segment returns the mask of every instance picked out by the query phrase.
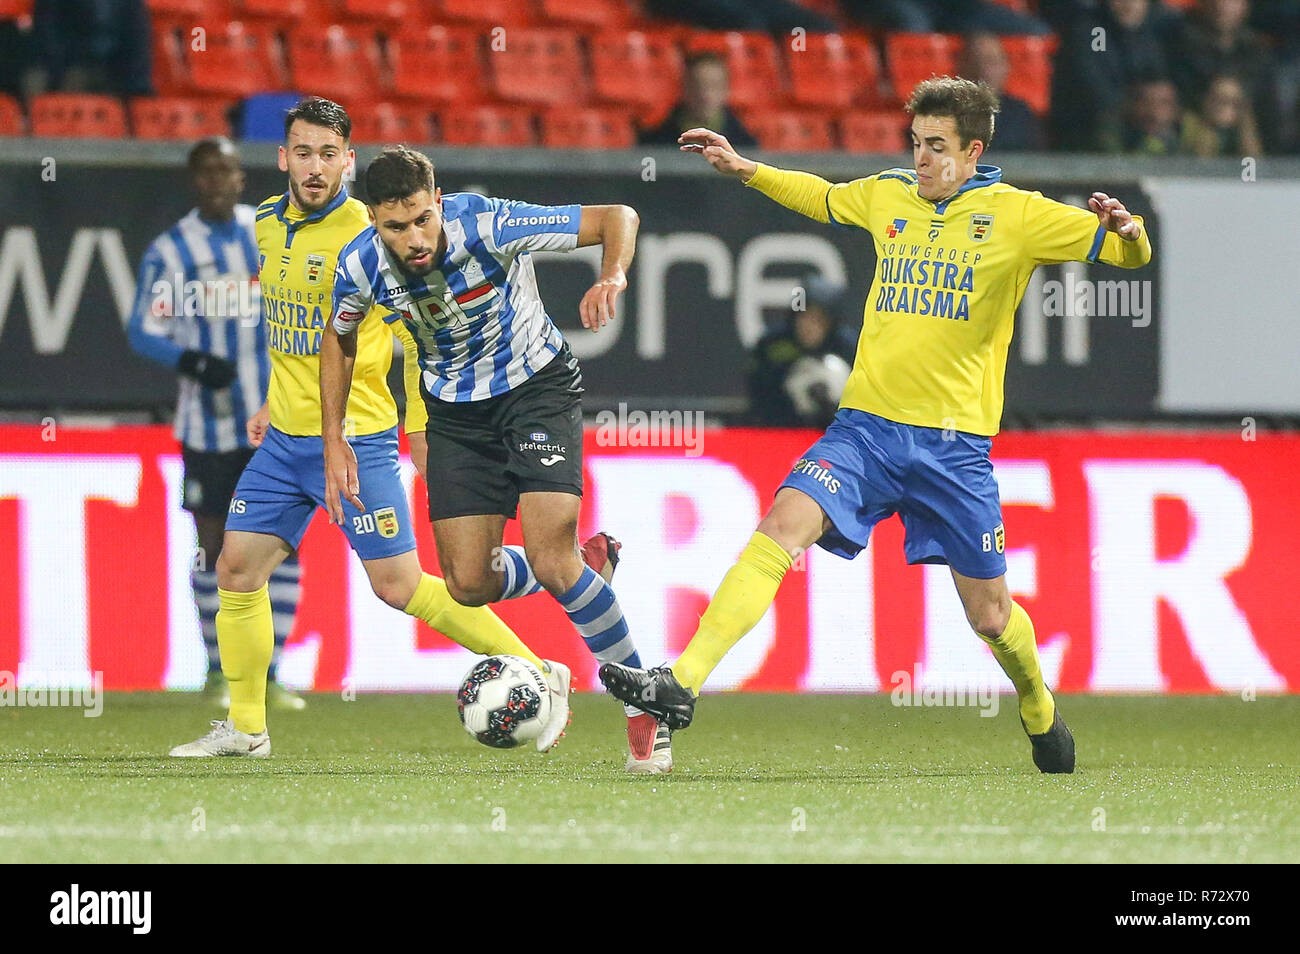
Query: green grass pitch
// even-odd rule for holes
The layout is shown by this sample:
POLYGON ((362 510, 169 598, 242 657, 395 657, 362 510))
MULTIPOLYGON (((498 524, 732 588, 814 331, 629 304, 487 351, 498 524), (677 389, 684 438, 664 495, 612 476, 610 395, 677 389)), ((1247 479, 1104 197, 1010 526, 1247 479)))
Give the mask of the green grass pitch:
POLYGON ((1294 862, 1300 859, 1300 697, 1061 697, 1078 743, 1078 769, 1073 776, 1042 777, 1034 768, 1009 695, 994 719, 973 708, 894 708, 888 696, 706 696, 698 706, 696 725, 675 737, 676 771, 669 777, 630 777, 623 773, 623 722, 616 702, 590 693, 574 696, 575 723, 555 753, 500 752, 477 745, 460 727, 450 695, 311 696, 305 713, 271 713, 272 759, 172 760, 164 755, 170 746, 199 736, 214 715, 193 694, 108 694, 101 718, 85 718, 79 709, 0 708, 0 854, 9 862, 95 862, 654 861, 872 861, 1294 862))

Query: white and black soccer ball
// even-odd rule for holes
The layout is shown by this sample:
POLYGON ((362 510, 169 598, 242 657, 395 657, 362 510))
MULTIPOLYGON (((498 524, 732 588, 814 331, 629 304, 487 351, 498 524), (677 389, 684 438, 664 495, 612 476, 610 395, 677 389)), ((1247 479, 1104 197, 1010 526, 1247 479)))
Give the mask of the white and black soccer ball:
POLYGON ((498 655, 482 659, 473 666, 462 682, 457 695, 459 717, 467 732, 483 744, 497 748, 512 748, 536 740, 541 734, 551 713, 551 694, 544 675, 529 661, 513 655, 498 655))

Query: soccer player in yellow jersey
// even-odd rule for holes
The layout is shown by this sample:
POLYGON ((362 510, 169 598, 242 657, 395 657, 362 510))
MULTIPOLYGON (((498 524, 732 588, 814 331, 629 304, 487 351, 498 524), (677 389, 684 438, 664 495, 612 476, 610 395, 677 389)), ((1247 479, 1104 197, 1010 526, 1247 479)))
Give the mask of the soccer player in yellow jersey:
POLYGON ((675 730, 690 724, 698 691, 724 655, 766 612, 795 555, 815 543, 847 559, 861 551, 874 524, 897 512, 904 523, 907 562, 948 564, 971 626, 988 645, 1017 690, 1020 716, 1040 772, 1067 773, 1075 767, 1074 741, 1041 674, 1032 622, 1006 587, 1001 502, 988 454, 1002 414, 1004 373, 1014 314, 1036 265, 1081 260, 1135 268, 1150 262, 1152 251, 1141 217, 1130 214, 1118 199, 1094 192, 1087 212, 1002 183, 1000 168, 977 163, 992 138, 998 100, 987 86, 944 76, 919 83, 908 101, 915 169, 895 169, 837 185, 810 174, 783 170, 747 160, 717 133, 697 127, 681 135, 682 149, 701 152, 712 166, 787 207, 821 222, 865 229, 874 241, 878 261, 852 373, 831 428, 796 463, 739 560, 725 576, 687 648, 670 667, 648 670, 602 665, 600 678, 617 697, 663 719, 675 730))
MULTIPOLYGON (((287 114, 278 165, 289 175, 289 191, 262 203, 256 211, 259 275, 271 360, 266 417, 252 421, 249 430, 257 449, 235 488, 216 571, 220 607, 216 619, 219 648, 230 689, 229 719, 214 722, 208 735, 170 751, 172 756, 270 755, 265 715, 267 666, 272 652, 272 611, 267 585, 271 573, 298 545, 325 494, 319 377, 319 350, 330 307, 338 252, 369 224, 365 205, 349 196, 342 180, 355 159, 350 144, 351 121, 341 106, 325 99, 306 99, 287 114)), ((568 720, 569 671, 564 665, 538 659, 488 607, 463 607, 452 599, 443 580, 421 571, 398 462, 397 411, 385 379, 392 360, 393 331, 379 320, 367 323, 359 334, 353 384, 346 408, 347 436, 366 486, 364 510, 348 504, 340 526, 362 561, 376 595, 390 605, 420 619, 477 654, 513 654, 528 659, 545 673, 553 694, 552 716, 537 744, 539 752, 553 747, 568 720)), ((403 328, 398 334, 407 350, 408 425, 418 458, 423 457, 424 402, 418 395, 411 340, 403 328)))

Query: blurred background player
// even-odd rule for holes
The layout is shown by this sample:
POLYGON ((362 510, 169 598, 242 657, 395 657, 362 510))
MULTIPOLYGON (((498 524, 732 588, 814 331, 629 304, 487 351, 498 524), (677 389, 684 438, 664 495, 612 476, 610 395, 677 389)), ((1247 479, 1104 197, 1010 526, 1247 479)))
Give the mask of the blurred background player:
MULTIPOLYGON (((632 260, 639 219, 629 206, 540 206, 468 193, 444 194, 435 185, 433 164, 426 155, 402 146, 387 149, 369 164, 363 181, 373 224, 341 251, 332 312, 320 356, 327 506, 334 521, 344 520, 343 499, 357 506, 372 493, 342 435, 343 410, 368 316, 377 305, 394 328, 405 325, 418 344, 427 410, 429 510, 441 563, 452 595, 460 604, 479 605, 526 596, 544 588, 558 601, 597 660, 639 665, 639 656, 609 581, 584 562, 576 537, 583 489, 582 372, 539 296, 530 251, 563 251, 600 244, 603 248, 600 276, 578 305, 582 324, 594 332, 609 322, 632 260), (525 547, 502 547, 505 523, 518 513, 525 547)), ((669 730, 628 706, 628 772, 660 775, 672 768, 669 730)))
POLYGON ((1017 691, 1019 712, 1036 767, 1049 774, 1074 772, 1075 742, 1042 675, 1032 620, 1007 587, 1004 531, 998 487, 989 456, 1002 416, 1004 375, 1016 309, 1033 270, 1041 264, 1088 260, 1137 269, 1151 260, 1152 249, 1142 222, 1113 197, 1093 192, 1087 212, 1002 183, 999 167, 977 164, 993 134, 998 101, 987 86, 943 76, 918 83, 908 101, 915 169, 898 168, 837 185, 809 173, 782 170, 743 158, 721 135, 703 128, 682 134, 683 150, 701 152, 711 165, 777 202, 820 222, 859 227, 872 234, 878 261, 852 374, 834 422, 796 463, 740 558, 723 579, 686 650, 672 665, 646 671, 613 664, 602 665, 599 678, 616 696, 681 728, 690 724, 698 691, 723 657, 765 615, 794 559, 815 543, 848 560, 862 551, 876 523, 898 512, 904 528, 907 562, 948 565, 970 627, 986 643, 1017 691))
MULTIPOLYGON (((228 685, 222 670, 216 632, 218 603, 216 566, 234 488, 257 443, 253 420, 265 397, 270 368, 256 275, 258 266, 253 206, 237 203, 245 184, 237 148, 222 136, 199 141, 188 154, 188 167, 198 203, 182 220, 155 239, 143 257, 127 338, 136 352, 181 374, 174 432, 181 443, 184 466, 183 505, 194 517, 199 547, 190 576, 209 668, 203 692, 210 701, 223 708, 229 705, 228 685), (188 282, 200 282, 201 298, 187 293, 188 282)), ((306 701, 276 682, 276 665, 294 622, 300 595, 300 564, 293 553, 271 573, 269 582, 274 624, 274 648, 267 676, 267 702, 275 708, 302 709, 306 701)))
MULTIPOLYGON (((343 178, 355 160, 350 146, 351 120, 338 103, 311 97, 287 113, 278 163, 289 179, 287 191, 260 204, 254 216, 259 275, 271 365, 266 405, 256 426, 265 433, 235 489, 217 569, 219 606, 215 625, 230 689, 229 718, 213 722, 206 736, 170 750, 176 757, 270 756, 271 746, 266 724, 266 666, 272 653, 272 605, 266 584, 277 566, 297 547, 324 496, 319 370, 321 334, 329 314, 332 278, 340 249, 367 224, 365 206, 349 196, 343 178)), ((545 673, 554 694, 551 720, 536 745, 541 752, 554 746, 568 719, 568 667, 537 658, 487 607, 465 608, 452 600, 443 581, 421 570, 398 462, 397 410, 385 379, 393 356, 392 333, 377 319, 363 331, 354 389, 346 406, 349 452, 366 478, 370 508, 352 511, 339 524, 362 562, 376 596, 477 653, 522 655, 545 673)))
POLYGON ((755 426, 795 427, 808 426, 823 428, 829 424, 837 409, 841 393, 850 373, 856 346, 856 335, 841 322, 846 290, 818 276, 811 276, 802 284, 805 294, 804 307, 792 310, 782 326, 769 332, 755 346, 752 357, 754 363, 748 377, 751 420, 755 426))

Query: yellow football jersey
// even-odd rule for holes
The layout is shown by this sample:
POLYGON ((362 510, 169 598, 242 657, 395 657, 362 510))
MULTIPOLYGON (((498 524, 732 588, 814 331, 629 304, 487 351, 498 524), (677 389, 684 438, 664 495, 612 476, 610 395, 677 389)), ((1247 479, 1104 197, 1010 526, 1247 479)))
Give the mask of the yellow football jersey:
MULTIPOLYGON (((307 215, 290 204, 287 193, 267 199, 256 210, 256 235, 259 251, 259 279, 267 327, 271 368, 268 401, 271 425, 294 437, 321 435, 319 352, 324 326, 331 313, 334 274, 339 250, 370 224, 365 205, 342 190, 323 210, 307 215)), ((385 382, 393 358, 393 335, 403 338, 407 369, 413 367, 414 344, 406 330, 388 326, 376 311, 374 319, 363 322, 358 332, 356 357, 347 411, 351 433, 360 436, 385 431, 397 423, 396 403, 385 382)), ((406 430, 423 429, 425 409, 418 390, 418 371, 404 376, 407 390, 406 430)))
POLYGON ((1150 262, 1152 251, 1145 227, 1133 242, 1100 227, 1096 214, 1002 183, 998 167, 984 165, 952 196, 937 203, 919 196, 914 171, 897 168, 835 186, 812 174, 780 170, 761 164, 747 185, 818 221, 862 228, 871 233, 878 258, 865 309, 855 362, 840 407, 859 409, 901 423, 990 436, 998 432, 1003 408, 1005 367, 1016 313, 1033 269, 1040 264, 1085 260, 1135 268, 1150 262))

